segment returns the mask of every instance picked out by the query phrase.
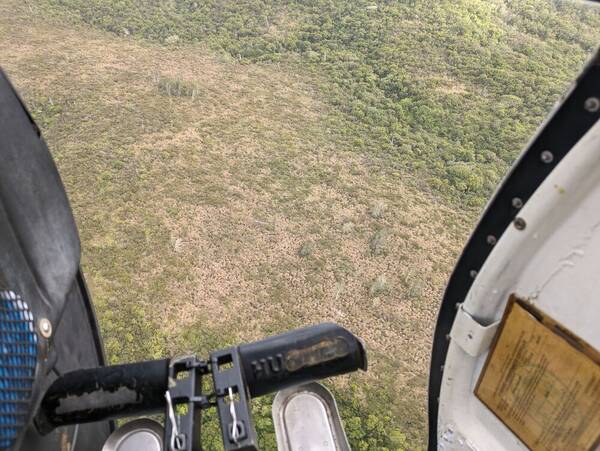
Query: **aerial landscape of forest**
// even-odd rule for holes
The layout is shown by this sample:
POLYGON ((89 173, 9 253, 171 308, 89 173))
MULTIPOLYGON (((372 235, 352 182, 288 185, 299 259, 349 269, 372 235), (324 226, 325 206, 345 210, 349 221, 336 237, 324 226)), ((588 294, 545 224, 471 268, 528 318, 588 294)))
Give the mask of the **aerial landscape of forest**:
MULTIPOLYGON (((82 242, 82 264, 96 308, 109 362, 116 363, 187 353, 205 355, 211 350, 326 320, 341 324, 363 339, 369 354, 369 370, 326 382, 336 397, 353 450, 425 449, 427 381, 432 334, 444 286, 463 245, 489 197, 554 104, 567 89, 600 42, 600 9, 562 0, 459 0, 455 1, 271 0, 0 0, 0 64, 22 96, 48 143, 71 201, 82 242)), ((269 396, 252 403, 262 448, 276 450, 269 396)), ((220 449, 216 420, 207 417, 207 449, 220 449)))

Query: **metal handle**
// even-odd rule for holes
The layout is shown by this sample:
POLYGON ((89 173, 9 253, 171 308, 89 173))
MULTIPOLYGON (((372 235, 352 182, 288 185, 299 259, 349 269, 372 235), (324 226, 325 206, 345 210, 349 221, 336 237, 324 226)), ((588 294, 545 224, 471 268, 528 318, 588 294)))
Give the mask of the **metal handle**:
POLYGON ((35 421, 39 431, 46 434, 57 426, 90 422, 125 416, 146 414, 164 409, 165 395, 167 388, 169 359, 160 360, 72 371, 58 378, 50 387, 46 393, 35 421))
POLYGON ((259 396, 278 391, 291 386, 310 381, 343 374, 361 369, 367 370, 366 352, 361 341, 349 331, 333 323, 323 323, 318 325, 296 330, 249 344, 239 346, 239 353, 242 363, 246 382, 251 396, 259 396))
MULTIPOLYGON (((226 388, 235 385, 241 394, 248 393, 250 397, 263 395, 305 382, 346 373, 367 367, 366 353, 360 340, 347 330, 335 324, 326 323, 300 329, 252 343, 226 349, 212 353, 210 371, 204 362, 201 373, 212 372, 215 383, 215 394, 218 400, 226 395, 226 388), (225 370, 233 362, 239 375, 234 385, 230 380, 232 373, 225 370)), ((169 359, 72 371, 58 378, 49 388, 43 400, 35 421, 39 431, 46 433, 59 426, 97 421, 113 418, 151 413, 165 409, 165 394, 169 388, 169 359)), ((185 393, 183 397, 189 402, 197 403, 196 393, 185 393)))

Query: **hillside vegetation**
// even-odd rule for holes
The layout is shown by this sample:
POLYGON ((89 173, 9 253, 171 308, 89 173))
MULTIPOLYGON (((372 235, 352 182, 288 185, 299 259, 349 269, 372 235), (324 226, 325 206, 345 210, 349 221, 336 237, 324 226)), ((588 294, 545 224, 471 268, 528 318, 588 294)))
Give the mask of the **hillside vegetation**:
MULTIPOLYGON (((37 120, 58 164, 74 210, 82 240, 83 265, 97 310, 111 363, 193 352, 203 356, 210 350, 321 321, 336 321, 365 339, 369 355, 370 371, 327 381, 336 394, 353 450, 423 449, 426 432, 425 400, 431 338, 444 283, 484 202, 549 109, 567 87, 600 39, 600 16, 589 9, 557 1, 380 2, 307 0, 303 1, 0 0, 0 61, 37 120)), ((254 400, 254 411, 263 449, 275 449, 269 398, 254 400)), ((214 417, 208 417, 206 449, 219 449, 214 417)))
POLYGON ((324 75, 320 91, 341 114, 334 128, 351 142, 353 149, 383 157, 385 166, 416 171, 429 185, 449 199, 480 207, 553 103, 566 88, 573 74, 598 44, 600 19, 587 8, 566 2, 516 1, 346 1, 318 0, 296 1, 245 0, 241 2, 177 0, 165 2, 137 0, 50 0, 50 4, 68 11, 85 22, 120 35, 143 38, 171 45, 186 42, 201 42, 242 62, 291 65, 298 71, 324 75))

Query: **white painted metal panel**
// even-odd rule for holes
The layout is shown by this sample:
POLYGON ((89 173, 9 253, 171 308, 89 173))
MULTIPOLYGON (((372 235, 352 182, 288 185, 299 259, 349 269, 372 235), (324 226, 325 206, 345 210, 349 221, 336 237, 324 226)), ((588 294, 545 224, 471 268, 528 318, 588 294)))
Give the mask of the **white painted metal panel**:
MULTIPOLYGON (((501 319, 509 294, 516 293, 519 297, 529 299, 538 307, 596 348, 600 349, 600 122, 597 122, 559 164, 520 211, 519 217, 525 222, 525 228, 521 230, 511 226, 500 239, 479 273, 461 307, 483 330, 501 319)), ((438 422, 438 448, 443 449, 513 450, 527 449, 515 435, 495 417, 493 413, 474 396, 473 391, 488 352, 479 348, 475 353, 459 338, 466 333, 465 326, 458 323, 462 315, 457 315, 449 350, 447 355, 441 392, 438 422)))

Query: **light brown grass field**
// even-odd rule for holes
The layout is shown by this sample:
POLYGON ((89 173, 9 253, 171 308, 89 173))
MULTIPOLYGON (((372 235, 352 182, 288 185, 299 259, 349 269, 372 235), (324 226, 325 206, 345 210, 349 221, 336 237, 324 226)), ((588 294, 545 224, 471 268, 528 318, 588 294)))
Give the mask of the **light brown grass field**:
POLYGON ((458 212, 405 184, 406 174, 378 168, 368 157, 357 153, 330 128, 330 107, 321 102, 312 79, 271 66, 245 65, 214 55, 200 46, 165 47, 122 38, 82 27, 60 26, 17 1, 4 1, 0 6, 0 63, 37 117, 59 167, 74 209, 82 240, 84 269, 95 301, 111 361, 156 356, 198 348, 192 329, 201 328, 213 337, 209 346, 252 340, 290 328, 330 320, 349 328, 364 340, 370 353, 370 372, 354 377, 358 385, 367 384, 393 393, 398 402, 396 413, 423 420, 431 337, 444 285, 466 234, 467 221, 458 212), (158 88, 160 79, 176 80, 194 87, 194 98, 168 96, 158 88), (400 411, 403 400, 418 402, 414 412, 400 411), (370 245, 377 234, 377 253, 370 245))

